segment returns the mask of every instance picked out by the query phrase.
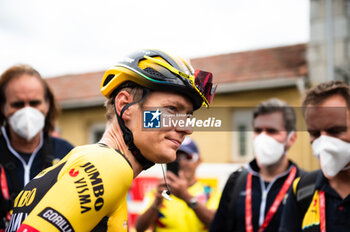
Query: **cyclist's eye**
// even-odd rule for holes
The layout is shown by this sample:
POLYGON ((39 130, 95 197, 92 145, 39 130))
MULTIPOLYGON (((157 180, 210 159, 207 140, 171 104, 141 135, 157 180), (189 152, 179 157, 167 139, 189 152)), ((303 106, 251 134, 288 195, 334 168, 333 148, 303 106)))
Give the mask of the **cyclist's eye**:
POLYGON ((177 110, 177 108, 173 106, 167 106, 166 108, 168 112, 172 114, 176 114, 177 110))

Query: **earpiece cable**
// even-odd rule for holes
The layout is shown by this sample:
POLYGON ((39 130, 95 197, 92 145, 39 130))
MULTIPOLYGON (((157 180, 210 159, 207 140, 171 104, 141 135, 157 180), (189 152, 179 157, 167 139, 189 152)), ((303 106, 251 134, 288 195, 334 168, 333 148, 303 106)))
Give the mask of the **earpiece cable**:
POLYGON ((163 177, 167 190, 163 190, 162 195, 165 199, 170 200, 171 200, 170 195, 171 193, 168 185, 166 181, 165 174, 165 172, 162 164, 161 163, 162 174, 163 172, 163 177))

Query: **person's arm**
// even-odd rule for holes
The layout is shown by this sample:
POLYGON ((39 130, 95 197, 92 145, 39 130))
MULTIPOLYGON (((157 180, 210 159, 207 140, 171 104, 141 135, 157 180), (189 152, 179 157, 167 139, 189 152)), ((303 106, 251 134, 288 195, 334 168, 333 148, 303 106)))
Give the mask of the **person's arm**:
POLYGON ((163 199, 162 195, 161 194, 164 189, 166 189, 164 183, 160 182, 158 185, 155 198, 153 202, 147 210, 143 213, 138 216, 137 219, 135 227, 137 232, 142 232, 146 230, 152 225, 154 224, 157 218, 158 214, 159 207, 161 206, 163 199))
POLYGON ((230 218, 229 211, 229 207, 233 190, 234 183, 236 179, 235 174, 234 172, 229 178, 226 183, 220 199, 219 207, 218 208, 214 218, 210 226, 210 232, 223 232, 227 230, 228 230, 227 226, 227 220, 233 220, 231 216, 230 218))
MULTIPOLYGON (((198 202, 195 208, 192 208, 194 212, 195 212, 197 216, 208 229, 215 215, 216 211, 216 209, 210 209, 205 205, 198 202)), ((181 195, 179 198, 183 199, 187 204, 190 204, 190 201, 193 197, 186 189, 181 195)))
POLYGON ((54 159, 55 158, 63 159, 74 147, 72 144, 65 140, 61 138, 55 138, 51 137, 51 140, 53 144, 54 159))
MULTIPOLYGON (((188 184, 184 177, 183 178, 180 171, 179 173, 179 177, 168 171, 167 176, 167 180, 172 194, 186 202, 189 206, 191 200, 194 196, 191 195, 188 190, 188 184)), ((216 210, 210 209, 205 205, 198 202, 194 208, 192 208, 195 213, 202 223, 207 227, 209 227, 214 217, 216 210)))

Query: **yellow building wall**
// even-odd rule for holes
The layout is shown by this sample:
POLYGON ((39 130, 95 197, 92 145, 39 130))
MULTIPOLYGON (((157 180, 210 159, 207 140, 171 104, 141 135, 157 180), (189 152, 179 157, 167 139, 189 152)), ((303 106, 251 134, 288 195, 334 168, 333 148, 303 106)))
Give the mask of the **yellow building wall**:
MULTIPOLYGON (((299 107, 301 103, 301 95, 296 88, 290 88, 270 89, 249 91, 226 94, 217 94, 212 105, 213 108, 218 107, 223 109, 220 113, 220 117, 225 119, 225 121, 232 121, 232 107, 254 107, 262 101, 267 100, 273 97, 277 97, 287 102, 292 106, 299 107)), ((105 124, 105 108, 102 106, 96 107, 63 110, 58 122, 63 137, 76 146, 89 143, 90 132, 92 125, 98 123, 105 124)), ((198 143, 202 156, 203 162, 212 163, 233 163, 232 154, 232 125, 229 125, 231 130, 225 131, 196 131, 190 136, 198 143)), ((313 170, 319 168, 318 161, 313 157, 309 140, 308 135, 306 131, 297 131, 297 141, 288 153, 288 156, 301 167, 307 170, 313 170)), ((298 129, 303 123, 302 115, 298 113, 297 119, 298 129)), ((205 109, 198 113, 205 114, 205 109)))
MULTIPOLYGON (((212 106, 213 108, 218 107, 223 111, 221 107, 228 108, 226 112, 221 112, 222 117, 226 120, 232 121, 232 107, 254 107, 262 101, 275 97, 285 101, 293 107, 300 107, 302 99, 300 92, 294 87, 289 88, 269 89, 240 92, 225 94, 217 94, 214 99, 212 106)), ((232 132, 228 131, 204 131, 195 131, 191 136, 199 145, 203 161, 211 163, 229 163, 234 162, 232 159, 232 132)), ((312 154, 312 152, 307 131, 305 129, 303 117, 299 109, 296 109, 297 117, 297 139, 293 147, 289 150, 288 154, 289 158, 295 162, 301 167, 307 170, 314 170, 320 168, 317 160, 312 154)), ((205 113, 205 109, 201 111, 205 113)), ((230 128, 234 128, 232 124, 230 128)))
POLYGON ((101 123, 103 124, 106 122, 105 117, 105 108, 103 106, 99 107, 83 108, 66 110, 62 111, 61 115, 58 122, 59 129, 60 127, 62 137, 66 139, 76 146, 83 145, 89 143, 90 130, 91 126, 97 123, 101 123))

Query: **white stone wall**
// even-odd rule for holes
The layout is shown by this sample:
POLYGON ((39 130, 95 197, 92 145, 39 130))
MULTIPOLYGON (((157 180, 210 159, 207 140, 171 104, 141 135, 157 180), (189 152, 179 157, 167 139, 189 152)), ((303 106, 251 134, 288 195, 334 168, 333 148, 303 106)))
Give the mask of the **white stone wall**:
MULTIPOLYGON (((330 75, 328 74, 329 54, 329 49, 327 46, 328 38, 329 34, 327 26, 327 8, 327 0, 310 0, 310 39, 307 51, 307 58, 309 70, 309 75, 311 83, 314 84, 330 80, 330 75)), ((341 80, 345 76, 350 77, 350 0, 333 0, 332 2, 332 34, 331 32, 333 43, 332 47, 333 53, 333 78, 336 80, 341 80)))

